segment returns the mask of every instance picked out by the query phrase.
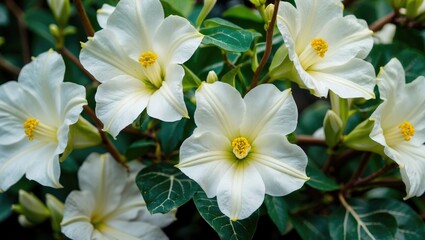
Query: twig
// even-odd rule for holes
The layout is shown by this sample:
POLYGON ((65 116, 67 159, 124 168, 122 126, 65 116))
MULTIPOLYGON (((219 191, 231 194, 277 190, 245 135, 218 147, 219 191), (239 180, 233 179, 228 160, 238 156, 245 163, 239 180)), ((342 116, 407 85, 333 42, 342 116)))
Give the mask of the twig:
POLYGON ((4 59, 2 58, 0 58, 0 68, 6 71, 15 76, 18 76, 21 69, 11 64, 4 59))
POLYGON ((115 160, 123 166, 129 171, 129 168, 124 159, 119 152, 112 143, 106 134, 102 129, 103 129, 103 124, 97 117, 94 111, 87 105, 84 105, 84 110, 91 119, 93 120, 96 127, 97 128, 102 140, 102 142, 105 147, 109 153, 113 156, 115 160))
POLYGON ((67 58, 77 66, 91 81, 95 83, 99 83, 97 79, 89 72, 87 71, 81 63, 67 48, 63 47, 63 48, 57 50, 59 53, 67 58))
POLYGON ((359 166, 356 171, 352 176, 351 178, 345 186, 345 188, 348 188, 352 186, 359 178, 364 171, 365 168, 370 159, 371 153, 372 152, 365 152, 363 157, 361 161, 359 166))
POLYGON ((23 13, 22 11, 16 3, 12 0, 6 0, 5 2, 6 6, 7 6, 18 21, 18 25, 19 31, 21 37, 21 41, 23 57, 23 61, 25 64, 31 62, 31 55, 29 45, 27 32, 25 23, 23 17, 23 13))
POLYGON ((260 75, 270 56, 272 48, 273 42, 273 34, 278 10, 279 6, 280 0, 275 0, 274 7, 273 15, 271 20, 270 20, 266 35, 266 47, 265 52, 261 60, 259 65, 254 74, 253 79, 250 85, 250 87, 248 91, 252 89, 258 84, 259 76, 260 75))
POLYGON ((392 163, 384 167, 378 171, 364 178, 359 179, 351 185, 353 186, 357 186, 365 184, 382 175, 398 167, 397 163, 392 163))
POLYGON ((86 35, 90 37, 94 36, 95 31, 94 30, 85 10, 81 0, 74 0, 74 5, 75 5, 79 16, 86 33, 86 35))
POLYGON ((233 68, 233 69, 237 67, 229 60, 226 52, 223 52, 223 57, 224 61, 226 64, 227 65, 232 68, 233 68))
POLYGON ((322 146, 326 147, 327 145, 324 139, 316 138, 311 136, 303 135, 298 135, 297 137, 296 144, 301 145, 315 145, 322 146))
POLYGON ((373 31, 374 32, 376 32, 382 29, 385 24, 393 22, 396 16, 396 13, 394 11, 389 14, 379 19, 370 25, 369 24, 369 29, 373 31))

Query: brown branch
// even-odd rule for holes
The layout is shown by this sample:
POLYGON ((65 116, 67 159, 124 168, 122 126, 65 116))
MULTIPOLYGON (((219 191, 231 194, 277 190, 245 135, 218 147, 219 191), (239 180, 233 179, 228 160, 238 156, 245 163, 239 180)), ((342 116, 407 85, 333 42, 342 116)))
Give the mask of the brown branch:
POLYGON ((85 30, 87 36, 90 37, 94 36, 95 31, 88 17, 81 0, 74 0, 74 5, 75 5, 79 16, 82 24, 85 30))
POLYGON ((324 139, 316 138, 311 136, 303 135, 298 135, 296 140, 296 144, 301 145, 315 145, 322 146, 326 147, 327 145, 324 139))
POLYGON ((91 81, 95 83, 99 83, 97 79, 89 72, 88 72, 77 58, 77 57, 72 54, 67 48, 63 47, 63 48, 57 50, 60 54, 64 56, 76 65, 91 81))
POLYGON ((277 16, 280 0, 275 0, 274 7, 273 15, 271 20, 270 20, 266 35, 266 48, 263 56, 261 60, 259 65, 254 74, 253 79, 250 85, 250 87, 248 91, 252 89, 258 84, 259 76, 260 75, 270 56, 272 48, 273 42, 273 36, 274 28, 277 16))
POLYGON ((397 163, 392 163, 384 167, 378 171, 364 178, 359 179, 351 185, 353 186, 357 186, 365 184, 385 174, 391 170, 396 169, 394 168, 398 167, 397 163))
POLYGON ((6 71, 15 76, 18 76, 21 69, 11 64, 4 59, 2 58, 0 58, 0 68, 6 71))
POLYGON ((23 17, 23 13, 22 11, 16 3, 12 0, 5 0, 6 5, 18 21, 18 25, 19 31, 21 37, 21 41, 23 57, 23 61, 25 64, 31 62, 31 56, 28 38, 28 36, 25 23, 23 17))
POLYGON ((103 130, 103 124, 97 117, 94 111, 87 105, 84 105, 84 110, 87 114, 93 121, 101 137, 103 145, 104 145, 108 152, 112 155, 115 160, 123 166, 129 171, 129 168, 125 160, 121 155, 119 152, 112 143, 111 141, 103 130))
POLYGON ((376 32, 380 30, 384 27, 384 25, 388 23, 392 23, 394 20, 396 16, 396 14, 394 11, 379 19, 370 25, 369 24, 369 29, 373 31, 374 32, 376 32))
POLYGON ((345 189, 349 189, 360 177, 364 171, 365 168, 370 159, 371 153, 372 152, 365 152, 363 157, 361 161, 359 166, 356 171, 352 176, 351 178, 343 188, 343 191, 345 191, 345 189))

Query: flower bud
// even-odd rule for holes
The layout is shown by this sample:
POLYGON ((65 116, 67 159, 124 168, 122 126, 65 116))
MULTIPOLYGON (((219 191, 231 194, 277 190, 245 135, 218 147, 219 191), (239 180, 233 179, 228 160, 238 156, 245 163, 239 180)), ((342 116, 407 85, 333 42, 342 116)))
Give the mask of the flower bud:
POLYGON ((207 83, 213 83, 217 81, 218 81, 218 77, 214 71, 209 71, 207 78, 207 83))
POLYGON ((259 7, 265 4, 266 2, 266 0, 250 0, 250 1, 255 7, 259 7))
POLYGON ((60 232, 61 228, 60 224, 62 220, 63 216, 64 208, 64 204, 51 194, 46 194, 46 205, 50 212, 51 224, 52 228, 54 232, 60 232))
POLYGON ((216 4, 217 0, 204 0, 204 4, 200 12, 196 21, 196 26, 199 28, 204 20, 216 4))
POLYGON ((384 148, 383 146, 372 140, 369 136, 373 128, 374 124, 374 120, 367 119, 354 128, 349 134, 343 137, 343 144, 348 147, 360 151, 367 151, 374 152, 380 154, 384 154, 383 150, 384 148))
POLYGON ((343 124, 341 119, 334 111, 330 110, 328 110, 325 116, 323 125, 324 127, 325 141, 330 148, 334 147, 339 143, 341 139, 342 133, 343 124))
POLYGON ((70 8, 70 4, 69 0, 47 0, 47 2, 56 20, 61 28, 65 27, 67 25, 71 10, 70 8))
POLYGON ((43 222, 50 216, 50 212, 46 207, 33 193, 29 193, 23 190, 19 190, 19 204, 12 205, 12 210, 22 215, 24 217, 20 217, 22 220, 21 226, 28 226, 38 224, 43 222))
POLYGON ((273 5, 275 4, 271 4, 267 5, 267 6, 264 11, 265 20, 266 24, 265 28, 267 29, 269 24, 272 19, 274 11, 275 6, 273 5))

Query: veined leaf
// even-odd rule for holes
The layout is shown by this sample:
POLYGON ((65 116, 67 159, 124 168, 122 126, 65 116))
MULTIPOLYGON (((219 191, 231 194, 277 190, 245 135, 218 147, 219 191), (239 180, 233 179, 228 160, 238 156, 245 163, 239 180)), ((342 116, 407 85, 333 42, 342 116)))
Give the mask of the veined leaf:
POLYGON ((265 200, 265 204, 267 208, 267 211, 271 219, 277 227, 279 231, 281 234, 285 232, 287 223, 288 221, 288 207, 283 197, 275 197, 267 195, 266 194, 265 200))
POLYGON ((290 215, 290 220, 295 229, 302 239, 307 240, 313 239, 318 240, 328 240, 329 238, 328 222, 328 218, 323 216, 317 215, 290 215))
POLYGON ((200 32, 205 35, 202 42, 203 44, 216 46, 226 51, 235 52, 243 52, 247 51, 250 47, 253 40, 258 34, 247 30, 240 29, 236 29, 232 27, 224 26, 217 26, 219 27, 204 28, 200 32))
POLYGON ((249 218, 241 220, 235 221, 231 221, 230 218, 225 215, 220 211, 216 198, 208 198, 203 191, 198 191, 194 196, 194 201, 197 208, 200 214, 206 221, 218 234, 221 239, 236 240, 248 240, 252 238, 256 230, 257 223, 259 216, 259 211, 254 212, 249 218))
POLYGON ((176 167, 166 164, 155 164, 143 169, 139 172, 136 178, 136 183, 146 203, 148 209, 152 214, 157 213, 166 213, 184 204, 192 198, 196 190, 198 190, 198 185, 192 180, 185 175, 176 167))
POLYGON ((333 191, 339 189, 339 185, 337 184, 335 180, 327 176, 319 169, 311 164, 310 160, 306 170, 307 174, 310 178, 311 179, 306 182, 310 187, 312 187, 319 190, 326 191, 333 191))

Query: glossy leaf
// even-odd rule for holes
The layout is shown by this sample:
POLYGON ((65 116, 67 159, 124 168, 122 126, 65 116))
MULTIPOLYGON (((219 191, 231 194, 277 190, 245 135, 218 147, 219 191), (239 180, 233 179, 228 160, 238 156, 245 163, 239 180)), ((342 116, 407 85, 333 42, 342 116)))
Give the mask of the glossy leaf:
POLYGON ((333 191, 339 189, 340 186, 337 184, 335 180, 325 175, 322 171, 312 164, 311 163, 310 164, 311 160, 308 165, 306 170, 307 174, 310 178, 311 179, 306 182, 310 187, 323 191, 333 191))
POLYGON ((308 240, 312 239, 319 240, 328 240, 329 238, 328 222, 328 218, 323 216, 317 215, 290 215, 290 220, 295 229, 300 236, 304 240, 308 240))
POLYGON ((202 83, 201 81, 190 69, 183 65, 185 71, 185 75, 183 79, 183 91, 187 91, 191 89, 196 88, 202 83))
POLYGON ((265 200, 265 204, 267 208, 267 212, 273 222, 277 227, 280 233, 283 234, 285 231, 289 216, 288 215, 288 207, 283 197, 275 197, 267 195, 266 194, 265 200))
POLYGON ((254 212, 249 218, 241 220, 235 221, 231 221, 230 218, 225 215, 220 211, 216 198, 208 198, 203 191, 198 191, 193 198, 196 206, 200 214, 205 220, 218 234, 221 239, 236 240, 247 240, 252 239, 255 232, 259 216, 259 211, 254 212))
POLYGON ((205 35, 202 42, 203 44, 216 46, 226 51, 235 52, 243 52, 247 51, 250 47, 253 40, 256 34, 247 30, 238 30, 231 27, 223 26, 217 26, 219 27, 206 28, 201 30, 200 32, 205 35))
POLYGON ((167 164, 162 163, 150 166, 143 169, 139 172, 136 178, 136 183, 146 203, 148 209, 152 214, 157 213, 167 213, 172 210, 177 208, 184 204, 192 198, 196 190, 198 190, 198 185, 192 180, 185 175, 177 168, 167 164))

